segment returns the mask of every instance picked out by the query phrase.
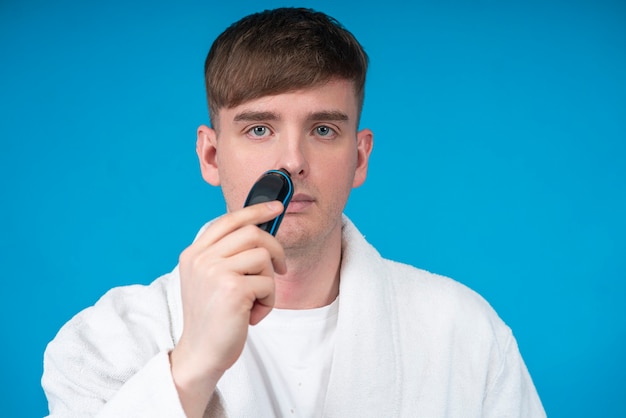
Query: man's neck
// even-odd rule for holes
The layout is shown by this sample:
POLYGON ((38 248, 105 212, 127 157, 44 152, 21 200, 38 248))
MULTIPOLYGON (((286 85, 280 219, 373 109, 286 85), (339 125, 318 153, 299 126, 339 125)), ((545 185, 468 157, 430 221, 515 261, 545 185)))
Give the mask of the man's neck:
POLYGON ((275 307, 283 309, 310 309, 329 305, 337 298, 339 291, 339 285, 341 261, 341 227, 338 233, 324 245, 314 249, 309 248, 306 252, 292 253, 287 252, 287 273, 283 275, 276 275, 276 300, 275 307))

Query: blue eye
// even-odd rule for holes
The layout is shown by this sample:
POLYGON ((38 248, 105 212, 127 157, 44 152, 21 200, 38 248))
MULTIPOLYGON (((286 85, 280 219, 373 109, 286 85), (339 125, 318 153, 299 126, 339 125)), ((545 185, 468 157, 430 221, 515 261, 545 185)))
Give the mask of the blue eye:
POLYGON ((269 134, 268 129, 267 127, 263 126, 254 126, 247 132, 253 136, 257 137, 261 137, 265 136, 269 134))
POLYGON ((334 133, 333 129, 327 126, 322 125, 315 128, 317 134, 321 136, 329 136, 333 134, 334 133))

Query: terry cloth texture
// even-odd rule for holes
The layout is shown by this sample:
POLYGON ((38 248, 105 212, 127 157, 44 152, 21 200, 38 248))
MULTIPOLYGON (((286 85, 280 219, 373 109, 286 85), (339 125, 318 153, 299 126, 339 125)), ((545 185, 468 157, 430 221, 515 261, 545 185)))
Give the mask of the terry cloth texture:
MULTIPOLYGON (((511 331, 483 298, 458 282, 403 264, 383 259, 348 219, 344 217, 339 309, 334 353, 327 394, 322 415, 328 417, 544 417, 545 413, 511 331)), ((168 356, 180 337, 183 323, 178 268, 147 286, 129 286, 112 289, 93 306, 79 313, 62 328, 46 349, 42 384, 47 396, 52 417, 87 416, 112 417, 185 417, 170 372, 168 356)), ((237 362, 221 379, 205 415, 239 417, 273 416, 273 408, 264 391, 272 389, 252 387, 248 376, 258 372, 237 362)))

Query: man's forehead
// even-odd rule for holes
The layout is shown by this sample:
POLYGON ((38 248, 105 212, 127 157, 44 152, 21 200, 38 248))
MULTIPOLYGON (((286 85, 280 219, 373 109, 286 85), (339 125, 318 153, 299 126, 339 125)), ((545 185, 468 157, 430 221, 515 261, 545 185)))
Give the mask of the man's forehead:
POLYGON ((293 89, 251 98, 243 102, 230 106, 221 107, 211 114, 211 122, 214 128, 218 130, 221 124, 240 124, 242 120, 259 121, 266 121, 296 118, 303 120, 332 120, 343 123, 354 122, 355 127, 359 122, 361 107, 361 98, 357 91, 355 83, 351 80, 339 78, 334 78, 305 88, 293 89))
POLYGON ((276 119, 288 114, 298 114, 309 119, 326 119, 343 120, 355 117, 358 105, 358 99, 352 82, 345 80, 334 80, 334 81, 302 89, 293 90, 257 97, 231 107, 226 107, 219 109, 219 114, 226 114, 235 121, 254 118, 263 119, 276 119))

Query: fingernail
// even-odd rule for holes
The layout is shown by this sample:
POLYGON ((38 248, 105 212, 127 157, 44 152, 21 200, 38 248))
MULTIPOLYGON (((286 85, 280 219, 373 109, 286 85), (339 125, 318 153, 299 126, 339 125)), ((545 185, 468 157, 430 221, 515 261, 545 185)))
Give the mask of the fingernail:
POLYGON ((279 201, 273 200, 275 201, 270 201, 266 202, 267 207, 272 211, 276 211, 280 209, 281 208, 281 204, 279 201))

